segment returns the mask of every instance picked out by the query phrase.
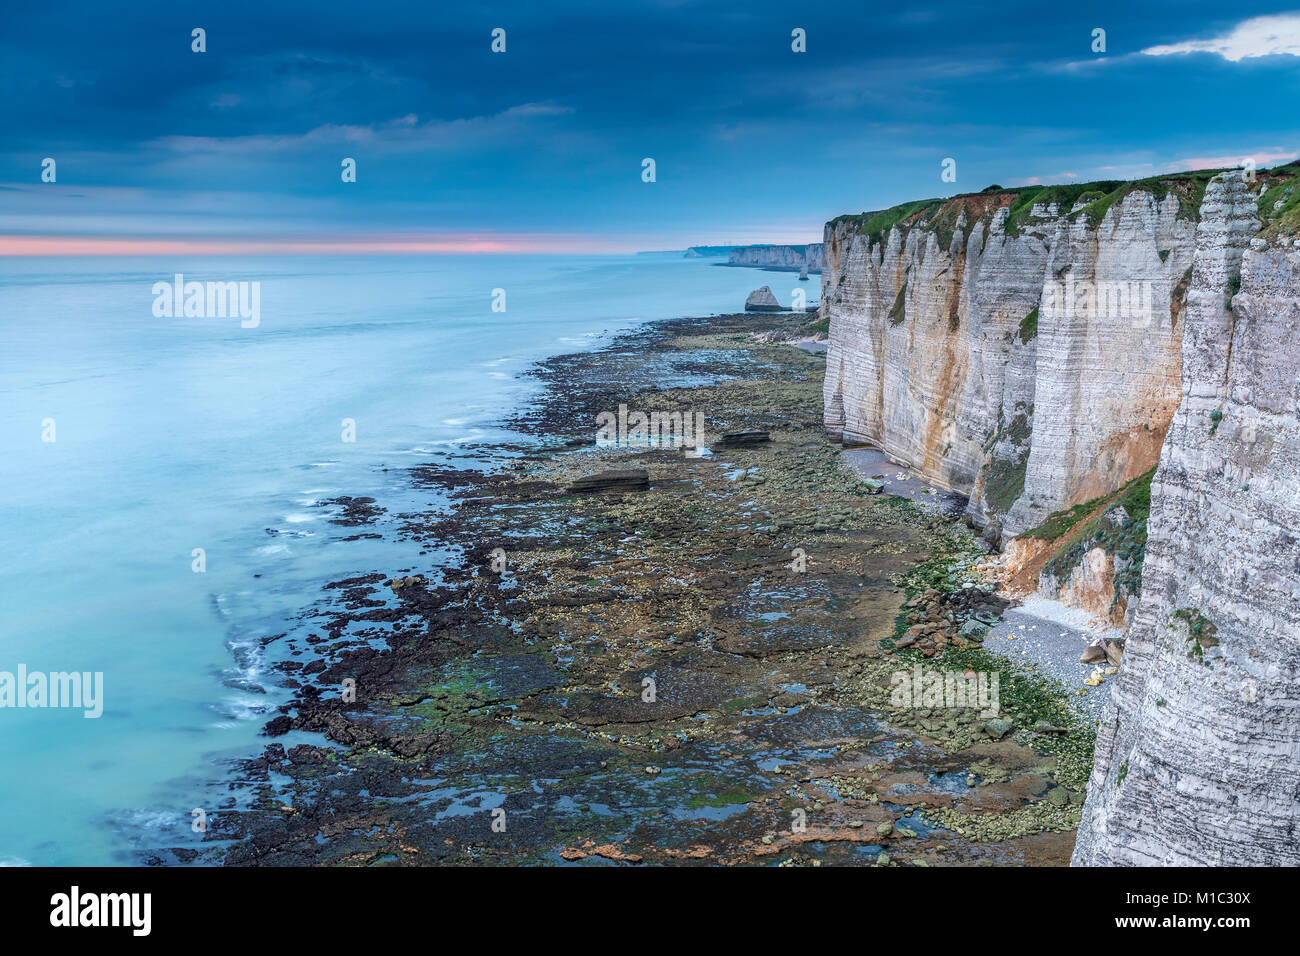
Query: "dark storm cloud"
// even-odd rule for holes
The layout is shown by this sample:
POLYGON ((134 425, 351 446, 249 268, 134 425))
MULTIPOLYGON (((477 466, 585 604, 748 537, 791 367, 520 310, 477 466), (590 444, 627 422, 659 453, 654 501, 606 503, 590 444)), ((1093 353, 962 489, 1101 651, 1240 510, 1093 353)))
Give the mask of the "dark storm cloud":
POLYGON ((717 240, 731 232, 774 230, 773 238, 814 238, 823 218, 910 198, 1029 179, 1095 177, 1101 167, 1154 172, 1192 156, 1294 150, 1293 130, 1256 95, 1263 84, 1283 101, 1297 92, 1294 55, 1230 61, 1215 55, 1147 56, 1142 48, 1225 34, 1243 20, 1269 11, 1258 5, 1104 5, 1085 12, 1034 4, 937 4, 641 3, 606 4, 235 3, 29 4, 6 11, 0 46, 1 181, 36 185, 42 156, 58 157, 60 185, 93 188, 80 205, 54 201, 37 187, 5 199, 9 228, 79 231, 123 215, 140 228, 174 222, 178 206, 189 210, 196 233, 216 226, 273 230, 288 220, 322 229, 465 228, 579 231, 717 240), (338 169, 344 155, 358 160, 357 188, 341 194, 338 169), (939 160, 952 155, 960 164, 956 187, 938 181, 939 160), (658 183, 640 183, 640 160, 649 155, 658 162, 658 183), (1107 29, 1107 57, 1090 52, 1092 28, 1107 29), (492 28, 507 29, 508 53, 489 51, 492 28), (207 53, 190 52, 190 29, 207 30, 207 53), (789 33, 806 29, 808 53, 792 53, 789 33))

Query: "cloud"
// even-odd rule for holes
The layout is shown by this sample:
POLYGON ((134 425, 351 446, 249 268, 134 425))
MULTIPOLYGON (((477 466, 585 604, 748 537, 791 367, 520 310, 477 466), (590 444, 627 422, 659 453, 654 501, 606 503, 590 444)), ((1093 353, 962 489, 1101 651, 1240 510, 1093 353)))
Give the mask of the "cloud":
POLYGON ((1199 156, 1176 160, 1173 166, 1185 170, 1228 168, 1234 168, 1242 165, 1246 159, 1252 159, 1258 168, 1276 164, 1284 164, 1294 159, 1297 154, 1297 150, 1280 147, 1270 147, 1237 156, 1229 154, 1213 156, 1199 156))
MULTIPOLYGON (((1054 183, 1063 180, 1068 180, 1073 181, 1079 179, 1079 173, 1072 171, 1063 171, 1057 173, 1044 176, 1033 176, 1026 178, 1021 182, 1015 185, 1022 186, 1030 186, 1043 185, 1046 183, 1054 183)), ((1014 182, 1015 176, 1010 179, 1014 182)))
POLYGON ((1244 59, 1276 55, 1300 56, 1300 12, 1248 18, 1240 23, 1225 35, 1207 40, 1190 40, 1168 45, 1158 45, 1141 50, 1142 54, 1158 56, 1205 52, 1217 54, 1232 62, 1238 62, 1244 59))
POLYGON ((436 148, 517 135, 518 124, 534 119, 569 115, 576 111, 570 107, 544 102, 516 105, 495 114, 454 120, 430 120, 422 123, 414 113, 381 122, 364 125, 327 123, 302 133, 282 134, 260 133, 229 137, 183 135, 166 135, 144 145, 180 154, 204 154, 221 153, 247 155, 328 145, 359 144, 380 148, 405 149, 436 148))

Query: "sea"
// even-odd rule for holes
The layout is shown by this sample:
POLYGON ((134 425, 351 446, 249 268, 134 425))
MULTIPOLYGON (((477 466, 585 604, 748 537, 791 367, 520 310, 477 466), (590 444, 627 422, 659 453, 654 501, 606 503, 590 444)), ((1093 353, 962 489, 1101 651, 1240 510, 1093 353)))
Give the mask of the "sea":
POLYGON ((749 291, 766 283, 787 303, 802 284, 795 275, 726 267, 676 253, 584 257, 531 255, 313 257, 0 258, 0 865, 117 865, 143 862, 152 848, 194 846, 203 836, 195 823, 226 801, 229 767, 263 748, 262 727, 288 697, 267 657, 268 639, 291 630, 329 582, 364 573, 428 565, 417 543, 336 523, 339 496, 372 497, 383 507, 436 507, 430 492, 414 491, 407 469, 430 461, 472 459, 474 446, 511 437, 502 423, 539 389, 526 370, 549 355, 598 347, 619 332, 656 319, 740 311, 749 291), (257 316, 192 314, 162 299, 178 283, 256 283, 257 316), (33 678, 80 674, 80 697, 64 677, 60 699, 30 697, 33 678))

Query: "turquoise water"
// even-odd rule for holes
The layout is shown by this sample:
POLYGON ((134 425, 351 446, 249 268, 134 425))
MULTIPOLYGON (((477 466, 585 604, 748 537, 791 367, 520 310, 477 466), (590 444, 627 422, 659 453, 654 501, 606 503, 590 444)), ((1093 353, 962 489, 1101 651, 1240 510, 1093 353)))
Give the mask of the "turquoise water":
POLYGON ((643 320, 738 310, 750 290, 767 282, 786 300, 796 277, 725 268, 673 254, 587 258, 528 256, 209 259, 0 259, 0 542, 0 670, 103 672, 103 716, 87 720, 80 709, 0 709, 0 863, 45 865, 129 863, 134 849, 189 843, 191 808, 218 805, 223 762, 261 749, 257 734, 284 696, 262 656, 262 639, 288 630, 290 617, 319 599, 321 584, 354 574, 427 564, 416 546, 388 540, 341 540, 369 529, 336 526, 323 499, 371 495, 383 505, 435 504, 427 492, 413 497, 403 470, 475 441, 504 437, 496 423, 536 388, 518 374, 546 355, 582 349, 643 320), (155 318, 152 287, 179 272, 192 281, 260 281, 260 325, 242 329, 239 318, 155 318), (506 312, 490 309, 496 288, 506 290, 506 312), (355 421, 355 442, 343 441, 343 419, 355 421), (206 571, 192 570, 195 548, 204 549, 206 571))

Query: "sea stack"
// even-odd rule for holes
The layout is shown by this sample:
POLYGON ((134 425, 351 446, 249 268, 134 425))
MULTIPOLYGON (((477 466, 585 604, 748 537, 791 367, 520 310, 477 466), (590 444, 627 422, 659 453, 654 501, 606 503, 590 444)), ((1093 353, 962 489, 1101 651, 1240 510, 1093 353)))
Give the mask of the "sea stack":
POLYGON ((769 286, 765 286, 750 293, 745 304, 745 311, 774 312, 785 311, 775 297, 769 286))

